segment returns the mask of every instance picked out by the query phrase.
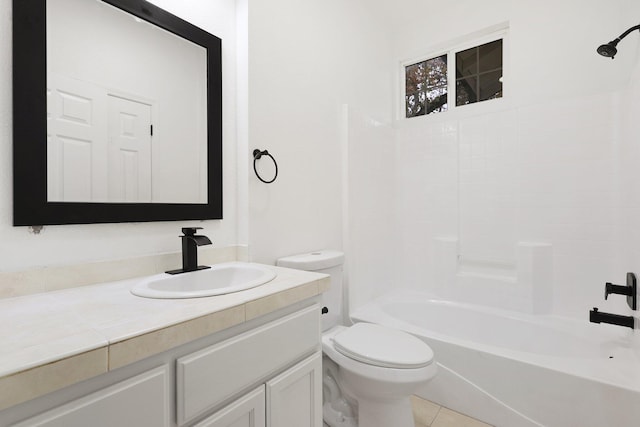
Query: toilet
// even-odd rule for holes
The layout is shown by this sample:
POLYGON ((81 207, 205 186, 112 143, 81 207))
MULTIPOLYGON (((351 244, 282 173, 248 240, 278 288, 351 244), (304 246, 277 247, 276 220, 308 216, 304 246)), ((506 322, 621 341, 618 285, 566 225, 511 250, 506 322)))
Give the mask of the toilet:
POLYGON ((344 262, 344 254, 338 251, 325 250, 282 258, 277 261, 278 266, 330 274, 332 287, 322 295, 322 305, 328 309, 322 316, 323 382, 323 416, 325 424, 331 427, 415 427, 410 400, 410 396, 434 376, 437 370, 432 350, 426 343, 408 333, 379 325, 367 323, 358 323, 346 327, 346 309, 343 305, 345 291, 342 281, 342 266, 344 262))

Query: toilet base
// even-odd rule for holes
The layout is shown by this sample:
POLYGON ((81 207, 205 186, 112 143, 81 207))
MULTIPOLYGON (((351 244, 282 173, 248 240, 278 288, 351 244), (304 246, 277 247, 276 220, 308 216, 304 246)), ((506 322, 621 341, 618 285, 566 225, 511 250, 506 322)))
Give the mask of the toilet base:
POLYGON ((352 400, 348 401, 347 397, 343 395, 342 391, 337 382, 339 368, 332 360, 324 355, 322 364, 323 374, 323 418, 325 427, 358 427, 357 416, 357 407, 352 400))
POLYGON ((415 427, 411 403, 409 397, 391 401, 375 401, 364 399, 358 399, 358 415, 360 427, 415 427))

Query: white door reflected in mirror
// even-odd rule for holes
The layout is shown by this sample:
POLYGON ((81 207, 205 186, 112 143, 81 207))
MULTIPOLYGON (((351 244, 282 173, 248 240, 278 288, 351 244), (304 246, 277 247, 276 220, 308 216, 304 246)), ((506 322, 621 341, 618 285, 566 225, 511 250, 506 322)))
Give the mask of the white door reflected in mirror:
POLYGON ((102 2, 79 0, 47 0, 47 180, 48 200, 66 202, 207 203, 207 49, 102 2))
POLYGON ((151 105, 109 95, 108 163, 109 201, 136 202, 152 202, 151 185, 152 181, 151 166, 151 140, 152 136, 151 117, 151 105))

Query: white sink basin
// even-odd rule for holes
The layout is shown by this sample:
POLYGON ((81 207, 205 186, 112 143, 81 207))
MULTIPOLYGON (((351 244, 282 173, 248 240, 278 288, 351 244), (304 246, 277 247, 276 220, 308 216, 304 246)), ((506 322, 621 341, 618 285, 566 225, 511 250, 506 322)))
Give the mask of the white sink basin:
POLYGON ((210 269, 196 271, 174 275, 164 273, 145 278, 131 289, 132 294, 143 297, 172 299, 205 297, 236 292, 252 288, 267 283, 276 277, 275 271, 264 265, 240 262, 225 263, 213 265, 210 269))

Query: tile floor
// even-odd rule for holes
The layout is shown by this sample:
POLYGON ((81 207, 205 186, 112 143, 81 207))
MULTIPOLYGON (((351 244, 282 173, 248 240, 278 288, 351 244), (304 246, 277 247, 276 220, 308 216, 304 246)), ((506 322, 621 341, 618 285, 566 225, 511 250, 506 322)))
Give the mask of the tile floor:
POLYGON ((490 425, 436 404, 427 400, 412 396, 412 402, 414 417, 416 423, 416 427, 491 427, 490 425))
MULTIPOLYGON (((422 399, 412 395, 412 404, 415 423, 415 427, 492 427, 492 426, 475 419, 448 409, 430 401, 422 399)), ((324 427, 328 427, 327 423, 323 423, 324 427)))

